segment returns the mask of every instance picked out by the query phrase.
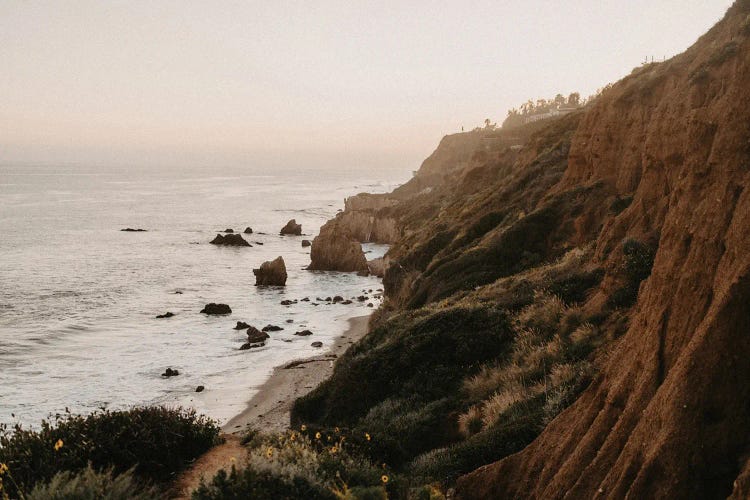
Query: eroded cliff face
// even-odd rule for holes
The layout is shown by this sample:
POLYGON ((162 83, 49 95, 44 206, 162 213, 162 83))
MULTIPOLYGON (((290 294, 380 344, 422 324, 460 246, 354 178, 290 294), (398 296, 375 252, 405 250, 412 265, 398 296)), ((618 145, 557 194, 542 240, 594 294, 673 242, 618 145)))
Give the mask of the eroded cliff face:
MULTIPOLYGON (((457 486, 460 498, 706 498, 745 497, 748 490, 750 442, 750 207, 750 25, 750 1, 737 1, 724 19, 685 53, 664 63, 642 67, 608 91, 585 113, 573 138, 567 167, 560 181, 546 195, 547 200, 575 188, 590 188, 633 202, 615 217, 593 217, 587 202, 573 220, 573 239, 581 237, 600 221, 603 225, 596 238, 594 258, 611 271, 620 255, 616 250, 624 237, 654 241, 658 247, 651 276, 642 284, 627 333, 616 343, 600 373, 577 401, 556 418, 532 444, 517 454, 461 478, 457 486)), ((609 294, 617 281, 611 275, 596 293, 601 296, 609 294)))

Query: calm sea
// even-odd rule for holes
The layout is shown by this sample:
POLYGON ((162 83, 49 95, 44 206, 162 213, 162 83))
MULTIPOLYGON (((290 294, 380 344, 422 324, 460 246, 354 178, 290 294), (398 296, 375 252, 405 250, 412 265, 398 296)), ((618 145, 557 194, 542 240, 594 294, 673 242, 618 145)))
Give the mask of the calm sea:
MULTIPOLYGON (((298 169, 286 171, 243 168, 216 170, 205 168, 115 168, 67 166, 0 166, 0 423, 36 424, 44 417, 67 408, 76 413, 154 403, 187 405, 223 422, 239 412, 276 365, 321 351, 309 345, 318 340, 326 346, 347 328, 347 319, 372 312, 365 304, 312 306, 313 301, 282 307, 281 300, 341 295, 348 298, 381 287, 379 280, 343 273, 304 271, 309 261, 309 248, 301 248, 301 239, 312 239, 322 223, 342 208, 344 198, 361 191, 386 192, 405 179, 404 172, 298 169), (252 268, 281 254, 286 262, 289 278, 285 289, 255 288, 252 268), (260 350, 238 351, 246 335, 232 329, 236 321, 245 321, 259 328, 269 324, 282 326, 260 350), (224 248, 207 243, 225 227, 240 231, 249 225, 256 233, 246 236, 253 248, 224 248), (229 303, 234 313, 226 317, 207 317, 199 312, 207 302, 229 303), (302 224, 304 237, 280 237, 278 231, 292 217, 302 224), (160 376, 168 366, 181 371, 179 376, 167 379, 160 376), (295 330, 312 329, 313 337, 297 337, 295 330), (125 227, 148 229, 141 233, 120 232, 125 227), (168 310, 176 315, 170 319, 154 319, 168 310), (207 387, 203 393, 194 392, 198 384, 207 387)), ((366 246, 370 258, 384 253, 383 246, 366 246)))

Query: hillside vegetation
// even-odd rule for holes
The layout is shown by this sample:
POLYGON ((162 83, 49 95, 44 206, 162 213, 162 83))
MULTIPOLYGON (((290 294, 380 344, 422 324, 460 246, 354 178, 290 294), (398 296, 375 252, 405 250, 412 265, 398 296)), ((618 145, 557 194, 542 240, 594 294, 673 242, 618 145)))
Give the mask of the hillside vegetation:
POLYGON ((749 486, 748 401, 750 301, 750 197, 745 188, 750 179, 750 110, 745 95, 750 83, 750 1, 737 1, 722 21, 685 53, 663 63, 646 65, 607 89, 590 106, 570 114, 510 130, 474 131, 447 137, 410 182, 385 197, 398 202, 372 212, 372 216, 396 218, 403 236, 390 249, 385 279, 387 300, 371 321, 371 332, 338 361, 332 378, 295 404, 292 423, 327 428, 340 425, 371 434, 378 445, 367 451, 416 483, 440 482, 445 488, 457 483, 460 498, 656 497, 745 497, 749 486))

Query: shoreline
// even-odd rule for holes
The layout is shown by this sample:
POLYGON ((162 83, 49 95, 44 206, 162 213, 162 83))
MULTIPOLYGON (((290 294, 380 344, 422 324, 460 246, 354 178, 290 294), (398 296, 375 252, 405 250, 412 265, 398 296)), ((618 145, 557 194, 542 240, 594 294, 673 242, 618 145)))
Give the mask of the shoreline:
POLYGON ((334 361, 346 351, 349 346, 364 336, 368 330, 368 325, 371 314, 349 318, 349 327, 341 336, 337 337, 330 349, 323 354, 290 362, 274 368, 272 374, 260 387, 257 393, 248 401, 246 409, 226 422, 222 427, 222 432, 229 434, 237 434, 251 428, 267 432, 283 432, 289 428, 291 407, 295 400, 311 391, 330 376, 333 370, 334 361))

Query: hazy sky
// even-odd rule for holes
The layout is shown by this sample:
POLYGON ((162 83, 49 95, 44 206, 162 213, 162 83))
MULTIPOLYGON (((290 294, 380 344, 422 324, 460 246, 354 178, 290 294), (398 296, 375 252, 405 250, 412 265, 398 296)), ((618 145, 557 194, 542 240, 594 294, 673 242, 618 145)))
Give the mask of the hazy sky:
POLYGON ((123 164, 332 165, 413 169, 433 150, 442 135, 478 125, 487 117, 501 122, 507 110, 530 98, 548 97, 577 90, 584 96, 623 76, 647 57, 669 57, 684 50, 725 14, 731 0, 407 1, 378 2, 342 1, 146 1, 0 0, 0 162, 123 164))

